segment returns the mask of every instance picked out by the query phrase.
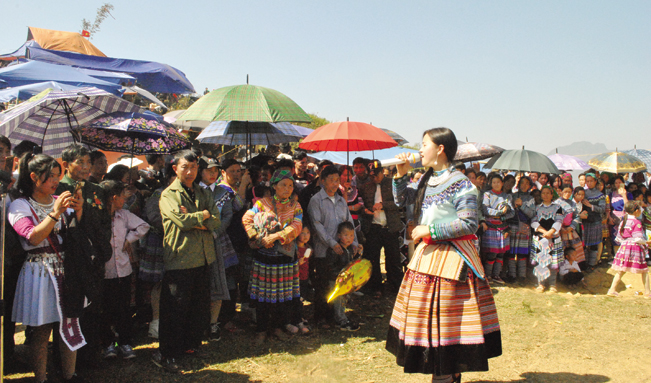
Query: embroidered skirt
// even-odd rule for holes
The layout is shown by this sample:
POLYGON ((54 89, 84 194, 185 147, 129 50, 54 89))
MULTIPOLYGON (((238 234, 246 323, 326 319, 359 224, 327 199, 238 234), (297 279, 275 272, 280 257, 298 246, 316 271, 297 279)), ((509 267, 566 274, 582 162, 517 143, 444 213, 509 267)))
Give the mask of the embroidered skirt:
POLYGON ((482 237, 481 244, 481 249, 482 253, 498 253, 498 254, 507 252, 510 248, 509 240, 505 234, 509 233, 508 232, 508 228, 501 230, 489 227, 484 233, 482 237))
POLYGON ((386 346, 387 350, 396 356, 397 364, 403 367, 405 372, 444 375, 467 371, 488 371, 488 358, 500 356, 502 352, 500 329, 495 305, 489 285, 468 271, 468 278, 463 282, 455 281, 421 273, 411 270, 407 270, 397 297, 391 320, 386 346))
POLYGON ((561 229, 560 235, 561 235, 563 249, 569 247, 573 247, 575 250, 575 254, 576 262, 582 262, 586 260, 582 241, 577 232, 571 227, 565 227, 561 229))
POLYGON ((528 255, 530 251, 531 233, 531 228, 529 224, 522 222, 509 223, 509 230, 510 252, 511 254, 528 255))
POLYGON ((646 254, 646 250, 644 247, 634 243, 629 243, 625 241, 620 247, 616 254, 611 267, 614 271, 619 271, 635 273, 643 273, 648 271, 648 267, 645 260, 646 254))
POLYGON ((156 233, 150 232, 146 240, 145 251, 141 256, 139 264, 139 272, 138 276, 141 280, 154 283, 162 281, 164 272, 163 255, 163 237, 156 233))
POLYGON ((286 256, 276 256, 272 257, 263 255, 259 253, 253 261, 253 267, 251 271, 249 282, 249 293, 251 299, 259 302, 274 303, 289 301, 300 298, 300 291, 299 268, 298 261, 286 256))
POLYGON ((591 246, 600 244, 602 241, 602 222, 584 222, 583 224, 584 228, 583 239, 585 246, 591 246))

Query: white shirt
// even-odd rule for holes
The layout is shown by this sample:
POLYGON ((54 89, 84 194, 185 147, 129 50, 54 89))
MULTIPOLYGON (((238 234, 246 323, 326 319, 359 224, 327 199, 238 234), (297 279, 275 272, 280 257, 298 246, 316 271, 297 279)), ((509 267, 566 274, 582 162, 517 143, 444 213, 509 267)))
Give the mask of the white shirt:
MULTIPOLYGON (((384 227, 387 225, 387 221, 386 214, 384 210, 376 210, 375 212, 374 210, 374 215, 372 223, 380 225, 384 227)), ((381 189, 380 184, 377 184, 376 186, 375 201, 374 199, 375 204, 382 202, 381 189)))

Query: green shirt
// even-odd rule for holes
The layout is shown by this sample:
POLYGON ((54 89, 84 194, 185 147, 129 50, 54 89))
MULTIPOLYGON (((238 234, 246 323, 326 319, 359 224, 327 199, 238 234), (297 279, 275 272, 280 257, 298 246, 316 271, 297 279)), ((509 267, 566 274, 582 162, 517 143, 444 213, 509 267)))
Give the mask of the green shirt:
MULTIPOLYGON (((88 181, 85 181, 82 191, 83 203, 83 211, 82 218, 80 223, 81 227, 87 228, 86 232, 93 245, 93 248, 100 264, 103 266, 105 262, 109 261, 112 255, 112 248, 110 243, 112 232, 112 221, 108 211, 108 207, 104 190, 98 185, 88 181)), ((59 195, 65 191, 73 192, 77 182, 66 173, 59 184, 55 194, 59 195)))
POLYGON ((178 178, 162 192, 159 204, 164 228, 163 250, 164 258, 164 265, 166 270, 174 270, 195 268, 212 263, 216 260, 213 233, 220 227, 219 212, 209 191, 193 183, 195 197, 193 201, 184 189, 178 178), (203 210, 208 210, 212 214, 207 220, 203 220, 203 210), (181 205, 189 211, 185 214, 181 213, 181 205), (201 230, 202 226, 209 230, 201 230))

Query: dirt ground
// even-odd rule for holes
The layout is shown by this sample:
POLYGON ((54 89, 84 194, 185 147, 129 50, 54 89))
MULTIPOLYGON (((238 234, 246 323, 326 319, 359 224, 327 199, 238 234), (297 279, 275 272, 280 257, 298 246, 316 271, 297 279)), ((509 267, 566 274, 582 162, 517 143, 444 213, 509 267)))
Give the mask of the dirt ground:
MULTIPOLYGON (((587 276, 588 288, 570 292, 563 288, 556 294, 536 294, 532 287, 524 288, 510 286, 493 288, 502 330, 503 355, 490 361, 490 372, 463 373, 463 382, 651 382, 651 301, 634 294, 641 289, 640 276, 627 274, 619 287, 621 298, 609 298, 604 295, 613 278, 604 267, 587 276)), ((295 336, 287 342, 269 341, 262 349, 252 346, 254 328, 245 319, 237 323, 241 330, 236 332, 225 332, 221 341, 204 344, 209 356, 206 360, 187 359, 180 361, 185 372, 175 375, 164 373, 152 364, 150 357, 157 344, 146 338, 146 329, 142 329, 138 338, 137 358, 129 361, 118 360, 104 361, 100 369, 80 372, 89 382, 236 382, 285 382, 289 383, 340 382, 430 382, 430 376, 404 374, 383 346, 393 305, 392 297, 374 299, 366 296, 355 298, 349 306, 349 314, 363 323, 361 330, 353 333, 332 329, 316 328, 308 336, 295 336)), ((31 373, 17 373, 7 377, 10 382, 32 382, 31 373)))

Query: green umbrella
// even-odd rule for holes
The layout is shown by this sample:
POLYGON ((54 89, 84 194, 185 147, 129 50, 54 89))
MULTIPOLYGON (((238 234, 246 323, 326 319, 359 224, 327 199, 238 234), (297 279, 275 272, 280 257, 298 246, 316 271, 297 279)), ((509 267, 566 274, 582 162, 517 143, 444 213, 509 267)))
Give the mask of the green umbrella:
POLYGON ((485 164, 483 168, 517 171, 538 172, 560 174, 561 172, 556 166, 548 157, 541 153, 524 149, 524 146, 522 150, 506 150, 494 157, 485 164))
POLYGON ((275 90, 263 87, 245 84, 245 85, 229 86, 215 90, 205 95, 187 109, 185 113, 178 117, 177 121, 191 121, 195 120, 208 121, 234 121, 277 122, 311 122, 311 119, 300 106, 283 94, 275 90))

